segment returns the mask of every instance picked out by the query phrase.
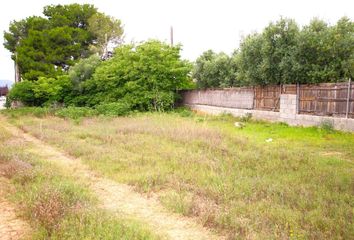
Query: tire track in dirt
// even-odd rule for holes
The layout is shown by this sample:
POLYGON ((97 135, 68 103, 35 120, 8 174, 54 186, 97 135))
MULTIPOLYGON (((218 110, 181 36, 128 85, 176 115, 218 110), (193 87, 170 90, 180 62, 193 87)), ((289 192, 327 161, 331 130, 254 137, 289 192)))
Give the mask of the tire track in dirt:
POLYGON ((30 231, 30 227, 27 222, 17 217, 16 214, 15 206, 4 198, 5 193, 6 195, 5 191, 9 186, 10 184, 8 180, 0 177, 0 240, 16 240, 23 239, 30 231))
POLYGON ((92 171, 78 159, 67 156, 55 148, 26 133, 12 125, 2 122, 5 128, 14 135, 23 139, 28 142, 33 143, 33 147, 27 150, 51 162, 54 162, 68 169, 68 171, 72 171, 74 175, 82 179, 89 184, 91 188, 100 200, 101 207, 112 212, 118 212, 138 219, 148 224, 151 229, 162 235, 174 240, 187 240, 226 239, 222 236, 219 236, 197 223, 196 219, 184 217, 177 214, 171 213, 164 209, 156 197, 146 197, 136 192, 128 185, 118 183, 100 176, 96 173, 92 171))

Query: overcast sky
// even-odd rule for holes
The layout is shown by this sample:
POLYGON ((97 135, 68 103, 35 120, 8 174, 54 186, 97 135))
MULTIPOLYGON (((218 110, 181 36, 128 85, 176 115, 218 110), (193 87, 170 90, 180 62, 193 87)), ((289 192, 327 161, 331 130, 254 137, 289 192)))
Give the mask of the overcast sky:
MULTIPOLYGON (((53 4, 86 3, 94 4, 100 11, 117 18, 121 19, 124 25, 126 42, 135 41, 140 41, 152 38, 156 38, 165 41, 169 41, 170 25, 174 28, 174 41, 183 45, 182 56, 190 60, 194 60, 204 51, 210 49, 230 53, 238 46, 242 36, 256 31, 260 31, 271 21, 276 21, 281 16, 293 18, 301 25, 307 24, 313 17, 318 17, 332 24, 343 16, 349 16, 353 21, 354 13, 354 0, 348 0, 256 0, 128 0, 88 0, 84 1, 78 0, 74 1, 68 0, 10 0, 1 2, 0 15, 0 28, 1 32, 8 29, 10 21, 17 20, 33 15, 41 15, 43 6, 53 4)), ((7 80, 14 80, 13 62, 10 57, 10 53, 3 46, 3 37, 0 37, 0 79, 7 80)))

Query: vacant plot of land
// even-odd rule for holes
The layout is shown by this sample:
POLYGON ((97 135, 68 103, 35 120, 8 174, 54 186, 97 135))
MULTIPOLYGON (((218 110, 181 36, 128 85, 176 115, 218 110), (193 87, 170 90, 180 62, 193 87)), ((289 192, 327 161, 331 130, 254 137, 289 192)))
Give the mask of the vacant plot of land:
POLYGON ((232 239, 282 239, 286 238, 299 239, 351 239, 353 230, 354 160, 354 134, 325 131, 314 128, 295 128, 284 125, 254 122, 247 122, 243 129, 235 128, 234 119, 228 116, 214 117, 195 115, 184 117, 174 114, 143 114, 131 117, 115 118, 89 118, 78 122, 50 116, 40 118, 32 116, 12 117, 11 121, 23 130, 48 143, 59 147, 69 155, 79 158, 93 170, 120 183, 126 183, 135 187, 136 191, 157 194, 162 204, 172 211, 188 216, 196 216, 205 226, 216 229, 227 235, 232 239))
POLYGON ((74 165, 58 164, 67 158, 32 137, 23 134, 15 128, 1 121, 0 126, 0 240, 32 239, 36 240, 45 239, 73 239, 77 240, 84 239, 137 239, 161 239, 154 229, 154 234, 142 221, 130 218, 101 206, 99 201, 89 185, 89 181, 79 174, 74 174, 76 169, 70 169, 74 165))

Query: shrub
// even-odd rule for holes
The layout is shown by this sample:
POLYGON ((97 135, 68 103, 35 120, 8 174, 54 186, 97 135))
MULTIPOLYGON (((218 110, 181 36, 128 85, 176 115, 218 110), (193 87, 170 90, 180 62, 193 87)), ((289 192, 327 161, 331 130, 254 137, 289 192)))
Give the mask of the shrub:
POLYGON ((249 122, 252 118, 252 113, 246 113, 246 114, 240 117, 240 121, 243 122, 249 122))
POLYGON ((195 113, 193 111, 192 112, 190 108, 186 107, 179 107, 181 108, 177 108, 175 111, 179 116, 184 117, 191 117, 195 115, 195 113))
POLYGON ((104 62, 97 67, 91 78, 87 80, 82 84, 83 88, 83 93, 87 96, 86 105, 93 106, 98 105, 103 102, 112 102, 123 101, 129 103, 132 110, 136 110, 145 111, 149 110, 162 111, 172 109, 178 90, 185 89, 191 87, 192 81, 188 75, 191 69, 191 65, 187 62, 180 59, 180 46, 172 47, 164 43, 157 41, 149 41, 138 45, 126 45, 116 48, 113 58, 104 62))
POLYGON ((56 78, 50 78, 40 77, 36 82, 29 81, 25 81, 17 83, 12 88, 9 93, 9 101, 18 101, 22 102, 25 106, 48 106, 55 103, 60 103, 64 102, 65 97, 67 97, 71 91, 72 87, 72 84, 68 76, 60 76, 56 78))
POLYGON ((128 103, 121 101, 120 102, 106 103, 95 106, 98 113, 99 114, 110 116, 123 116, 129 114, 130 110, 130 106, 128 103))
POLYGON ((64 215, 64 214, 67 209, 67 207, 62 195, 58 189, 45 188, 37 194, 37 198, 34 203, 32 210, 33 217, 50 233, 56 226, 64 215))
POLYGON ((25 178, 29 176, 30 171, 32 167, 31 165, 27 163, 20 160, 12 160, 0 165, 0 176, 3 176, 10 179, 16 176, 16 177, 20 178, 24 177, 25 178))
POLYGON ((328 132, 330 132, 334 131, 334 129, 333 122, 329 120, 323 120, 320 124, 320 129, 324 130, 328 132))
POLYGON ((10 102, 15 101, 19 101, 29 106, 34 106, 38 104, 35 97, 34 88, 35 83, 30 81, 24 81, 15 84, 10 91, 8 95, 8 98, 10 102))
POLYGON ((57 111, 56 111, 55 115, 62 118, 77 119, 79 119, 83 117, 91 117, 97 115, 97 111, 94 109, 86 107, 66 107, 68 108, 63 108, 57 111))

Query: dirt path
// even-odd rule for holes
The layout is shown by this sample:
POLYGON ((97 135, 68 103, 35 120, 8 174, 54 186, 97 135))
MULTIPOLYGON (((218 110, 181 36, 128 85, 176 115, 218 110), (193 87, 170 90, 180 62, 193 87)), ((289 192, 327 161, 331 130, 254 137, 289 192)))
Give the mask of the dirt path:
POLYGON ((103 208, 112 211, 117 211, 127 215, 132 216, 149 224, 151 229, 171 239, 185 240, 190 239, 196 240, 201 239, 225 239, 222 237, 218 236, 207 229, 198 224, 195 219, 191 218, 183 217, 179 215, 168 212, 162 207, 156 197, 146 197, 134 191, 130 186, 112 181, 100 176, 94 172, 88 169, 86 165, 82 164, 80 160, 66 156, 65 154, 34 137, 11 125, 6 123, 1 124, 14 135, 20 137, 26 141, 33 143, 33 148, 28 150, 50 161, 57 163, 71 171, 77 176, 84 179, 91 187, 98 197, 101 203, 103 208))
POLYGON ((30 228, 28 224, 24 221, 18 218, 15 213, 15 207, 13 204, 6 200, 4 196, 6 193, 5 189, 7 189, 10 184, 7 179, 0 177, 0 240, 18 240, 23 238, 30 232, 30 228))

